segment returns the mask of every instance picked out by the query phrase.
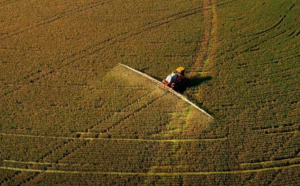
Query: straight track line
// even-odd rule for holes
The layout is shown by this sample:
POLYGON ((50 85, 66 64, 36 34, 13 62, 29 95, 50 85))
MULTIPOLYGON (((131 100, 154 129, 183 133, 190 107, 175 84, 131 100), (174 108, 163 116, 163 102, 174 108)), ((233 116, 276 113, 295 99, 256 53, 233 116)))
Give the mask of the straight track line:
POLYGON ((84 138, 66 137, 47 136, 23 135, 24 134, 14 134, 0 133, 0 135, 5 136, 27 137, 32 138, 43 138, 60 139, 79 140, 83 140, 90 141, 94 140, 113 141, 127 141, 146 142, 174 142, 172 143, 179 142, 193 142, 210 141, 227 140, 228 138, 226 137, 220 138, 194 139, 135 139, 117 138, 84 138))
POLYGON ((151 172, 147 173, 141 172, 113 172, 93 171, 73 171, 53 170, 48 170, 32 169, 28 169, 11 167, 7 167, 1 166, 0 169, 27 172, 51 173, 54 174, 91 174, 102 175, 100 174, 109 175, 126 175, 147 176, 170 176, 191 175, 207 175, 228 174, 236 174, 255 173, 267 171, 275 171, 297 167, 300 167, 300 164, 293 164, 295 165, 290 165, 278 167, 267 168, 251 170, 246 170, 226 171, 221 171, 201 172, 161 172, 155 173, 151 172))
POLYGON ((274 160, 272 161, 273 160, 260 162, 250 163, 241 163, 240 166, 255 165, 263 165, 275 163, 285 163, 295 160, 300 160, 300 157, 295 157, 297 158, 291 158, 278 160, 274 160))

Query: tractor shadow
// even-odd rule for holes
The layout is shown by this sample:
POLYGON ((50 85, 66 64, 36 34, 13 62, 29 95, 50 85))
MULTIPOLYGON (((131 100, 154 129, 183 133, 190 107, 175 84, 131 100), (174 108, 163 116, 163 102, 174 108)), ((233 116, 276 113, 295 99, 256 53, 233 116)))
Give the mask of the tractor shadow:
POLYGON ((208 77, 199 78, 201 77, 195 77, 187 78, 186 83, 186 87, 178 92, 182 94, 185 93, 189 98, 188 94, 189 95, 192 90, 197 89, 199 89, 196 87, 198 87, 202 84, 206 82, 211 80, 213 78, 210 76, 206 76, 208 77))
POLYGON ((199 86, 204 83, 208 81, 212 80, 212 77, 210 76, 206 76, 208 77, 199 78, 201 77, 195 77, 189 78, 187 79, 186 88, 187 89, 199 86))
POLYGON ((213 113, 211 113, 209 108, 207 108, 202 104, 204 103, 199 102, 198 97, 194 95, 196 94, 194 93, 198 93, 201 88, 200 86, 203 84, 208 82, 212 80, 212 78, 211 76, 208 76, 204 77, 191 77, 187 79, 186 86, 185 90, 179 93, 184 94, 187 98, 187 99, 191 101, 211 115, 213 115, 213 113))

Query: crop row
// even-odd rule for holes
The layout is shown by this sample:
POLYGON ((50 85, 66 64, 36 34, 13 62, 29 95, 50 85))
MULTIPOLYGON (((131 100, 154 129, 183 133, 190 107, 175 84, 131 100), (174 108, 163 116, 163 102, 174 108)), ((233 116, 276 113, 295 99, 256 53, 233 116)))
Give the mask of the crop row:
POLYGON ((122 112, 118 112, 111 117, 106 120, 107 121, 102 122, 98 125, 93 127, 91 130, 91 132, 96 131, 96 132, 100 130, 100 132, 105 132, 109 129, 120 124, 125 120, 127 120, 131 121, 130 118, 137 113, 143 111, 141 110, 146 110, 146 108, 151 107, 151 104, 156 101, 163 101, 159 98, 164 98, 161 96, 163 96, 167 93, 159 93, 162 95, 156 96, 157 92, 151 92, 153 93, 144 98, 146 99, 141 99, 139 102, 134 105, 129 105, 133 108, 129 108, 131 109, 127 111, 126 112, 127 106, 124 111, 122 109, 122 112))
MULTIPOLYGON (((122 137, 129 138, 149 138, 151 135, 159 133, 163 130, 167 130, 166 125, 172 121, 176 121, 177 118, 171 118, 169 114, 179 113, 181 109, 187 107, 187 104, 182 105, 182 101, 173 95, 169 95, 162 97, 166 92, 158 88, 154 83, 139 75, 126 69, 121 66, 116 66, 111 72, 107 74, 97 86, 100 87, 106 91, 113 91, 114 103, 109 104, 117 107, 116 112, 112 113, 96 125, 88 129, 88 132, 78 131, 78 134, 84 134, 84 136, 90 135, 94 136, 98 133, 100 138, 101 136, 107 137, 118 138, 122 137), (135 90, 145 90, 145 93, 141 95, 136 92, 133 94, 132 90, 135 90), (130 102, 126 97, 126 91, 130 95, 130 99, 135 101, 130 102), (134 78, 134 82, 129 80, 134 78), (125 104, 128 106, 123 106, 120 104, 125 104), (120 95, 116 95, 119 91, 120 95), (177 102, 175 105, 173 101, 177 102), (133 89, 128 89, 130 87, 133 89)), ((201 126, 200 120, 203 119, 203 123, 205 123, 205 117, 200 113, 193 111, 193 114, 187 119, 191 122, 188 127, 197 127, 201 126)), ((112 94, 105 91, 105 95, 101 94, 101 99, 104 105, 105 105, 106 100, 111 100, 112 94)), ((184 135, 186 139, 189 136, 195 138, 196 136, 191 133, 184 135)), ((182 122, 188 123, 184 118, 182 122)))
POLYGON ((50 151, 55 149, 56 147, 61 145, 67 142, 67 140, 63 139, 58 139, 42 138, 36 137, 38 138, 31 138, 19 136, 18 137, 12 136, 4 136, 0 135, 1 141, 1 159, 17 159, 22 161, 31 160, 36 161, 38 160, 50 151))
MULTIPOLYGON (((59 2, 59 6, 56 2, 42 2, 47 4, 48 8, 47 11, 40 11, 44 6, 39 3, 41 2, 35 3, 31 2, 30 4, 24 6, 22 9, 16 8, 19 5, 9 7, 3 11, 4 17, 9 20, 13 17, 18 20, 14 22, 15 24, 11 24, 11 21, 4 21, 5 25, 3 29, 6 30, 2 35, 1 39, 2 39, 3 46, 7 46, 7 48, 15 48, 17 52, 15 54, 13 58, 11 55, 11 51, 6 51, 2 50, 3 58, 10 62, 5 67, 7 70, 4 77, 5 82, 14 82, 13 87, 8 86, 4 92, 9 93, 15 92, 25 85, 23 84, 29 85, 36 81, 38 81, 46 75, 50 75, 54 72, 53 67, 53 60, 45 60, 45 58, 51 59, 54 56, 62 58, 62 55, 56 52, 51 49, 52 42, 48 42, 48 49, 53 51, 52 55, 43 50, 44 47, 38 44, 32 44, 31 42, 40 36, 47 40, 48 38, 43 34, 39 35, 39 31, 40 29, 44 30, 44 27, 47 27, 49 23, 59 22, 70 15, 81 13, 85 10, 91 9, 102 5, 104 2, 85 2, 83 5, 81 2, 63 3, 59 2), (11 46, 11 37, 23 38, 23 42, 17 46, 11 46), (34 29, 36 34, 32 37, 31 41, 27 41, 28 35, 31 35, 34 29), (12 74, 17 71, 20 76, 12 76, 9 74, 12 74), (21 56, 27 55, 28 51, 32 55, 24 58, 21 56), (20 68, 15 68, 16 62, 20 68), (12 14, 17 14, 18 16, 16 16, 12 14), (37 18, 36 15, 40 15, 37 18), (9 22, 9 25, 5 24, 9 22), (18 62, 22 60, 22 63, 18 62), (30 63, 30 68, 28 64, 28 63, 30 63), (10 76, 12 78, 7 79, 10 76)), ((70 51, 70 48, 66 47, 62 47, 65 55, 70 51)))
POLYGON ((15 175, 19 173, 18 171, 9 170, 5 170, 1 169, 0 172, 0 184, 1 184, 7 181, 13 177, 15 175))
MULTIPOLYGON (((220 166, 220 162, 216 162, 216 159, 224 156, 227 152, 226 146, 221 146, 227 142, 193 142, 181 143, 179 151, 173 149, 171 143, 143 142, 136 142, 124 141, 120 142, 116 141, 93 141, 81 150, 71 154, 67 158, 59 163, 86 165, 86 171, 90 166, 90 170, 106 172, 143 172, 148 171, 151 166, 160 165, 175 165, 180 163, 185 166, 185 169, 180 169, 180 171, 187 172, 194 172, 207 170, 211 171, 215 169, 218 170, 222 170, 227 169, 225 165, 228 160, 225 155, 225 159, 220 160, 225 167, 220 166), (172 160, 172 154, 177 153, 176 158, 172 160), (210 153, 210 158, 208 159, 203 155, 210 153), (101 163, 105 161, 105 164, 101 163), (207 165, 205 166, 199 166, 201 165, 207 165)), ((70 170, 70 166, 63 170, 70 170)), ((75 170, 81 167, 73 167, 75 170)))
MULTIPOLYGON (((105 181, 108 176, 109 178, 114 177, 119 178, 121 182, 126 181, 122 179, 134 176, 140 181, 143 180, 148 183, 150 182, 157 183, 162 183, 163 180, 171 183, 175 182, 176 183, 179 181, 186 184, 191 183, 203 183, 204 185, 208 183, 226 183, 231 184, 236 183, 240 183, 244 185, 251 185, 259 183, 269 184, 273 182, 286 183, 294 185, 297 183, 297 178, 295 178, 294 174, 299 172, 299 165, 295 166, 286 166, 252 170, 228 171, 220 171, 198 172, 160 172, 156 173, 130 172, 114 172, 92 171, 84 171, 85 168, 92 165, 86 164, 81 171, 71 171, 70 169, 66 171, 60 170, 55 170, 51 168, 47 170, 42 170, 34 169, 31 171, 40 173, 37 178, 31 181, 22 181, 19 183, 27 183, 27 184, 38 183, 43 184, 53 181, 53 177, 62 179, 57 181, 68 181, 68 183, 72 183, 77 184, 76 180, 86 178, 93 178, 88 181, 94 181, 94 175, 98 178, 103 177, 105 181), (77 179, 69 179, 74 177, 75 175, 77 179), (46 179, 51 177, 52 179, 46 179), (287 182, 286 178, 289 178, 287 182)), ((22 169, 18 170, 24 170, 24 174, 26 173, 31 174, 30 170, 22 169)), ((9 180, 9 183, 12 183, 12 181, 16 181, 17 179, 9 180)), ((14 168, 7 167, 7 170, 10 170, 14 168)), ((117 184, 119 180, 115 180, 117 184)), ((111 182, 111 179, 106 181, 111 182)), ((1 167, 2 170, 5 167, 1 167)))
POLYGON ((38 172, 24 171, 18 171, 18 173, 11 177, 7 179, 5 179, 4 183, 3 181, 3 185, 19 185, 29 182, 31 178, 32 178, 39 174, 38 172))
POLYGON ((54 173, 41 173, 38 177, 38 178, 26 184, 24 184, 24 186, 37 185, 55 185, 59 184, 68 185, 70 184, 75 186, 88 185, 96 185, 100 183, 102 183, 106 185, 137 185, 143 182, 144 178, 134 175, 120 175, 114 174, 116 175, 104 174, 100 175, 96 174, 68 174, 64 173, 60 174, 54 173))
POLYGON ((113 78, 108 80, 102 81, 102 85, 108 84, 104 87, 101 87, 90 92, 88 88, 82 92, 75 94, 78 98, 78 99, 75 103, 74 100, 68 100, 68 97, 61 101, 59 100, 52 99, 52 96, 47 98, 51 101, 47 101, 45 106, 40 107, 35 105, 34 96, 28 97, 29 101, 18 103, 18 97, 7 101, 10 102, 16 99, 16 103, 10 103, 6 105, 7 107, 2 114, 7 115, 16 109, 20 110, 16 117, 3 117, 3 122, 8 124, 3 126, 2 132, 7 132, 14 131, 22 134, 43 135, 54 135, 65 136, 78 131, 85 131, 94 126, 99 124, 100 121, 112 114, 118 116, 120 112, 125 107, 130 113, 132 108, 133 104, 139 105, 140 103, 141 97, 145 96, 152 91, 151 87, 147 87, 144 85, 136 86, 130 85, 126 86, 126 82, 128 82, 130 78, 116 79, 113 78), (64 105, 63 102, 68 106, 62 109, 57 109, 56 104, 64 105), (28 113, 29 108, 34 108, 30 111, 33 113, 28 113), (34 111, 36 107, 39 107, 39 111, 34 111), (52 100, 55 100, 52 108, 52 100), (96 104, 98 108, 93 109, 96 104))
MULTIPOLYGON (((45 170, 50 165, 47 163, 43 163, 43 161, 50 161, 55 162, 59 160, 59 158, 66 156, 68 152, 72 152, 72 146, 69 146, 70 141, 62 139, 55 139, 38 137, 34 138, 30 138, 23 136, 2 136, 1 155, 2 153, 1 160, 6 159, 19 160, 17 161, 4 161, 0 164, 5 167, 11 167, 27 169, 38 169, 45 170), (28 161, 33 163, 20 164, 18 161, 28 161), (58 152, 63 151, 60 153, 58 152)), ((40 173, 34 172, 23 172, 16 171, 15 174, 6 179, 4 183, 15 185, 27 182, 36 177, 40 173)), ((73 143, 78 144, 78 140, 73 143)))
MULTIPOLYGON (((184 166, 184 169, 177 169, 181 172, 190 172, 207 170, 212 171, 215 169, 225 170, 220 167, 218 162, 212 161, 227 152, 221 146, 225 143, 219 142, 194 142, 180 143, 179 147, 174 149, 174 144, 170 143, 147 142, 115 141, 92 141, 76 149, 71 150, 71 153, 67 153, 66 148, 56 152, 58 156, 62 153, 67 154, 63 157, 51 158, 44 159, 40 162, 35 162, 29 161, 28 163, 24 162, 5 160, 2 167, 6 167, 33 170, 50 170, 73 171, 80 171, 123 172, 148 172, 152 166, 176 165, 180 164, 184 166), (203 156, 208 153, 215 158, 207 159, 203 156), (186 154, 192 155, 198 159, 189 159, 186 154), (198 167, 200 163, 204 163, 206 167, 198 167), (48 159, 51 162, 43 162, 48 159)), ((171 170, 174 171, 177 167, 172 167, 171 170)), ((68 148, 72 148, 73 145, 68 147, 68 148)))
MULTIPOLYGON (((53 6, 57 6, 59 8, 53 9, 51 10, 53 11, 45 12, 39 12, 41 13, 45 13, 45 15, 41 15, 38 17, 30 17, 32 22, 27 23, 27 25, 22 25, 18 28, 14 28, 11 30, 7 30, 5 34, 1 35, 1 39, 11 38, 12 37, 28 31, 32 29, 35 29, 60 19, 64 17, 79 13, 88 9, 94 8, 100 5, 102 5, 106 3, 104 2, 96 2, 91 1, 81 5, 77 2, 69 3, 64 4, 60 3, 59 6, 55 5, 53 6), (52 15, 48 15, 46 14, 50 12, 51 12, 52 15), (35 19, 42 19, 40 20, 33 20, 35 19), (55 11, 57 12, 52 12, 55 11)), ((20 19, 25 19, 26 16, 24 12, 21 13, 25 15, 23 15, 18 17, 20 19)), ((39 4, 31 4, 31 7, 33 7, 37 8, 39 4)), ((24 23, 25 22, 18 20, 22 23, 24 23)), ((49 6, 51 7, 54 5, 49 6)), ((8 11, 10 10, 5 10, 8 11)))
POLYGON ((244 163, 240 164, 241 168, 244 170, 256 169, 260 169, 274 167, 281 167, 291 165, 299 165, 300 162, 299 161, 300 158, 298 157, 294 158, 284 159, 279 160, 267 161, 252 163, 244 163))
MULTIPOLYGON (((88 65, 92 65, 93 67, 99 68, 94 64, 91 64, 92 59, 87 61, 84 58, 92 56, 102 50, 105 51, 107 47, 126 39, 131 39, 133 37, 153 29, 169 24, 170 22, 177 21, 181 19, 185 19, 198 13, 202 9, 198 7, 196 9, 195 6, 186 5, 188 8, 185 8, 185 10, 180 9, 176 11, 168 11, 166 13, 159 16, 151 16, 147 15, 147 19, 150 18, 150 25, 148 21, 145 24, 143 19, 132 23, 134 26, 121 28, 119 24, 122 23, 123 26, 124 15, 119 15, 120 22, 114 23, 110 20, 108 26, 103 24, 106 24, 106 21, 108 21, 106 16, 103 16, 105 21, 102 22, 97 21, 97 24, 92 26, 99 26, 99 29, 109 30, 108 33, 111 33, 113 27, 113 35, 110 34, 101 34, 105 38, 95 38, 96 35, 93 34, 86 34, 87 32, 80 32, 76 24, 68 25, 75 29, 71 29, 76 33, 79 32, 78 35, 83 34, 85 39, 87 36, 93 41, 95 40, 97 41, 92 44, 87 44, 87 42, 81 43, 83 41, 77 38, 75 40, 76 45, 69 42, 64 42, 68 46, 62 47, 63 52, 60 51, 60 54, 49 56, 49 51, 43 57, 47 56, 51 59, 53 58, 53 56, 60 57, 52 60, 55 61, 55 65, 49 63, 48 66, 52 66, 50 68, 44 68, 42 70, 36 70, 37 66, 26 80, 7 89, 8 94, 18 91, 22 88, 26 87, 29 85, 31 86, 33 83, 40 81, 41 78, 43 81, 49 81, 49 79, 54 77, 55 81, 52 82, 67 84, 59 79, 57 76, 65 76, 65 72, 69 73, 68 78, 75 76, 76 80, 83 82, 83 83, 87 81, 91 75, 90 73, 84 73, 83 76, 78 77, 73 75, 74 72, 69 71, 69 66, 74 65, 74 68, 79 67, 85 69, 88 67, 84 65, 84 68, 78 64, 75 65, 75 62, 84 61, 84 63, 88 63, 88 65), (63 72, 59 73, 59 71, 61 72, 63 68, 63 72), (68 57, 62 57, 67 55, 68 57), (78 41, 80 44, 77 44, 78 41), (36 71, 40 71, 38 73, 36 71), (83 47, 80 44, 83 45, 83 47), (59 61, 59 63, 56 62, 59 61)), ((52 50, 57 48, 57 43, 49 42, 47 45, 51 52, 56 53, 58 50, 52 50)), ((82 16, 82 19, 73 20, 74 18, 64 18, 68 20, 70 19, 76 23, 84 22, 87 17, 85 14, 80 16, 82 16)), ((55 21, 55 23, 51 23, 57 26, 61 26, 61 22, 65 21, 64 19, 63 20, 55 21)), ((74 37, 74 33, 66 34, 63 37, 67 38, 68 41, 69 37, 74 37)), ((96 16, 92 10, 85 12, 87 15, 96 16)), ((115 58, 113 55, 113 60, 120 62, 120 60, 115 58)), ((106 74, 99 69, 97 73, 106 74)), ((106 68, 112 65, 106 65, 105 63, 103 68, 106 68)), ((107 56, 101 56, 107 61, 107 56)), ((145 13, 137 12, 144 16, 145 13)), ((94 30, 90 30, 90 33, 94 33, 94 30)), ((174 3, 168 6, 174 6, 174 3)), ((35 61, 41 61, 34 58, 35 61)), ((104 8, 107 9, 109 6, 106 6, 104 8)), ((110 59, 108 59, 109 63, 111 63, 110 59)), ((133 15, 126 15, 129 17, 133 15)), ((109 13, 111 9, 108 9, 109 13)), ((96 58, 100 56, 98 54, 96 58)), ((49 25, 45 26, 47 28, 49 25)), ((90 27, 86 29, 91 29, 90 27)), ((113 2, 112 4, 117 3, 113 2)), ((70 31, 70 28, 67 29, 70 31)), ((111 55, 111 52, 108 54, 111 55)), ((42 61, 45 63, 45 60, 42 61)), ((92 77, 95 79, 95 76, 92 77)), ((90 5, 92 7, 93 5, 90 5)), ((125 20, 128 21, 128 19, 125 20)), ((29 43, 26 44, 29 45, 29 43)))

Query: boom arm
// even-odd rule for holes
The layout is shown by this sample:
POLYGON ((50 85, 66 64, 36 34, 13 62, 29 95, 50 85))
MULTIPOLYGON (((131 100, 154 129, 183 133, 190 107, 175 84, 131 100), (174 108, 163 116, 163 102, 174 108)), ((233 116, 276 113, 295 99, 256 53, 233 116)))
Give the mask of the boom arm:
POLYGON ((190 104, 194 107, 202 112, 211 118, 214 119, 214 118, 205 111, 197 106, 193 103, 187 99, 187 98, 175 91, 171 88, 167 86, 166 86, 159 81, 146 74, 132 68, 123 64, 119 63, 119 65, 123 66, 143 76, 149 79, 157 84, 161 87, 169 91, 182 99, 190 104))

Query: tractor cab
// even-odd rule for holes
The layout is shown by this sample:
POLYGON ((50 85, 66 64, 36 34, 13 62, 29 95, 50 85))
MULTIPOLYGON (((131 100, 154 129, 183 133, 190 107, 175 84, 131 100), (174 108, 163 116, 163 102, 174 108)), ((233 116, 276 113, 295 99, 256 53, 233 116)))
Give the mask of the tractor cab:
POLYGON ((168 75, 166 79, 162 81, 162 83, 168 86, 174 90, 179 92, 183 92, 186 88, 186 79, 184 75, 185 69, 184 67, 178 67, 174 72, 169 75, 168 75))

